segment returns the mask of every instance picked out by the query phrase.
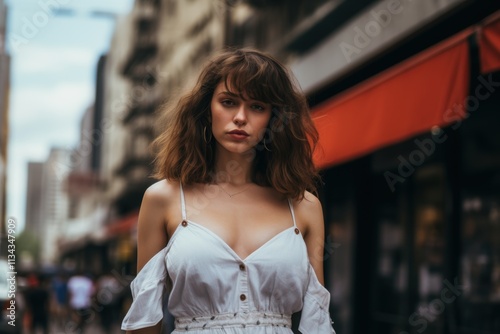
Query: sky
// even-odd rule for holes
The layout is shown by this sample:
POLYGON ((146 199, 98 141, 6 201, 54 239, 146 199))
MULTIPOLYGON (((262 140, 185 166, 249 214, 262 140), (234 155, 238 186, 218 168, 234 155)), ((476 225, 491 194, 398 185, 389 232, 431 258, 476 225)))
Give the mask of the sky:
POLYGON ((17 233, 21 232, 24 226, 27 179, 27 166, 29 161, 46 161, 51 147, 73 148, 77 145, 80 121, 85 110, 93 101, 96 68, 99 57, 108 50, 114 27, 114 19, 112 15, 91 15, 96 11, 117 14, 126 14, 132 7, 134 0, 4 0, 8 7, 7 42, 8 51, 11 56, 11 78, 9 116, 9 132, 7 190, 7 217, 15 218, 19 227, 17 233), (45 4, 52 4, 48 9, 45 4))

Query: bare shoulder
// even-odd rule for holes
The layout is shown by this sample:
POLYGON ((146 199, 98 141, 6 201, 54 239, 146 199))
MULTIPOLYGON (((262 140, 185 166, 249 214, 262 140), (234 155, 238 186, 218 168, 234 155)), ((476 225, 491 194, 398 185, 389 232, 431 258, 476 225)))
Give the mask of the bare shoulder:
POLYGON ((145 192, 143 201, 146 201, 155 206, 160 206, 165 208, 174 196, 176 196, 179 185, 178 181, 171 181, 164 179, 156 182, 147 188, 145 192))
POLYGON ((137 265, 138 271, 157 253, 167 244, 168 238, 167 230, 168 212, 172 202, 172 196, 176 195, 175 188, 175 183, 162 180, 153 184, 147 188, 144 194, 139 213, 137 227, 138 249, 138 256, 137 265))
POLYGON ((179 189, 179 181, 169 181, 164 179, 156 182, 147 188, 144 194, 139 214, 139 229, 141 226, 156 229, 157 231, 161 230, 168 231, 168 223, 172 220, 171 216, 171 212, 178 208, 175 206, 178 201, 173 201, 174 197, 177 198, 179 189))
POLYGON ((315 195, 308 191, 305 191, 303 200, 299 201, 295 201, 294 205, 297 218, 303 228, 305 234, 307 234, 310 230, 314 230, 323 227, 323 214, 322 205, 319 199, 315 195))
POLYGON ((321 203, 320 201, 315 195, 308 191, 305 191, 303 200, 299 202, 298 203, 301 209, 310 209, 308 210, 321 208, 321 203))
POLYGON ((144 195, 148 197, 148 199, 154 202, 161 202, 165 203, 172 199, 172 197, 176 195, 179 188, 179 182, 166 180, 161 180, 156 182, 149 186, 144 195))

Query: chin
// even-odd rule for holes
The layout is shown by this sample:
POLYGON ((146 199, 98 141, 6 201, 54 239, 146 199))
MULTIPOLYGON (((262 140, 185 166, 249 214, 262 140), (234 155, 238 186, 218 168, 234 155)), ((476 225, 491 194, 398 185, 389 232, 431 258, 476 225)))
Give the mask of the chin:
POLYGON ((243 147, 241 148, 227 148, 226 150, 231 153, 240 154, 245 154, 252 150, 254 148, 252 147, 247 147, 243 148, 243 147))
POLYGON ((248 153, 254 149, 254 146, 246 144, 238 143, 240 144, 229 143, 231 144, 221 145, 221 148, 225 150, 230 153, 239 154, 243 154, 248 153))

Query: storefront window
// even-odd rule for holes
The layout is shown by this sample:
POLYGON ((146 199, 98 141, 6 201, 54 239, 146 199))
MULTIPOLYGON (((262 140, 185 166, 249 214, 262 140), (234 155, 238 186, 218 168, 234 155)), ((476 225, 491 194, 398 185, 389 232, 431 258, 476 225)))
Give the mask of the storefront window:
POLYGON ((338 192, 343 196, 340 198, 336 198, 333 205, 329 208, 330 212, 330 216, 328 228, 325 232, 326 238, 324 259, 329 262, 327 277, 329 280, 328 285, 331 289, 332 318, 334 321, 334 327, 338 333, 350 333, 351 308, 352 276, 353 224, 354 220, 353 197, 347 192, 338 192))
POLYGON ((458 287, 463 293, 461 299, 462 327, 477 330, 481 330, 487 333, 500 333, 500 202, 500 186, 496 194, 488 193, 487 186, 482 189, 478 188, 468 190, 463 202, 463 215, 461 273, 458 287))
POLYGON ((322 197, 325 222, 325 245, 324 249, 325 273, 325 285, 331 293, 330 311, 336 333, 352 333, 351 327, 353 318, 352 309, 352 295, 354 287, 353 278, 353 260, 355 216, 353 180, 354 176, 350 168, 337 168, 334 173, 327 173, 322 180, 327 184, 322 197))
POLYGON ((411 333, 442 333, 444 321, 444 309, 439 300, 444 278, 445 234, 445 178, 443 148, 436 145, 431 154, 424 155, 419 164, 410 165, 408 161, 414 161, 415 153, 419 147, 416 142, 430 141, 432 137, 430 133, 382 150, 373 155, 373 183, 374 223, 376 227, 374 258, 372 298, 371 303, 371 314, 374 332, 402 334, 411 333), (398 176, 398 182, 390 184, 389 174, 398 176))
POLYGON ((408 205, 405 194, 406 186, 396 188, 393 193, 387 185, 383 177, 376 177, 374 186, 375 192, 374 214, 377 230, 375 238, 376 244, 374 257, 375 263, 373 278, 372 300, 371 305, 372 310, 371 315, 373 322, 374 333, 398 333, 405 330, 408 309, 407 305, 408 299, 408 260, 405 241, 406 233, 404 210, 408 205))
POLYGON ((420 333, 443 333, 446 304, 441 297, 443 286, 445 266, 445 194, 445 184, 444 165, 440 163, 435 163, 419 167, 415 173, 415 189, 414 193, 415 207, 414 256, 415 273, 418 288, 417 299, 413 312, 409 317, 409 323, 411 327, 411 332, 420 333))
MULTIPOLYGON (((500 114, 497 109, 500 102, 500 92, 497 91, 487 99, 481 102, 481 105, 462 126, 463 136, 463 162, 464 166, 463 191, 461 210, 461 242, 460 271, 457 285, 462 295, 458 297, 459 308, 457 319, 461 333, 500 333, 500 153, 500 133, 497 128, 500 123, 500 114)), ((500 73, 496 73, 492 80, 500 81, 500 73)))

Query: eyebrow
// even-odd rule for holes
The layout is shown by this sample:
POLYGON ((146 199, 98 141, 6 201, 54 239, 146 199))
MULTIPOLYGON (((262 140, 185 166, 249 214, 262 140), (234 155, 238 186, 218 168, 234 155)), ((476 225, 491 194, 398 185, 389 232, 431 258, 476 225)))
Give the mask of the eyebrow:
MULTIPOLYGON (((237 98, 240 98, 246 100, 243 97, 238 94, 230 92, 231 91, 223 91, 221 92, 220 92, 216 95, 225 95, 237 98)), ((249 98, 248 101, 252 101, 261 103, 266 104, 270 104, 263 101, 257 99, 249 98)))
POLYGON ((220 95, 226 95, 234 97, 239 97, 239 95, 228 91, 223 91, 217 94, 220 95))

